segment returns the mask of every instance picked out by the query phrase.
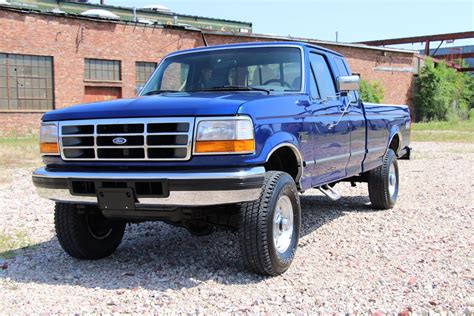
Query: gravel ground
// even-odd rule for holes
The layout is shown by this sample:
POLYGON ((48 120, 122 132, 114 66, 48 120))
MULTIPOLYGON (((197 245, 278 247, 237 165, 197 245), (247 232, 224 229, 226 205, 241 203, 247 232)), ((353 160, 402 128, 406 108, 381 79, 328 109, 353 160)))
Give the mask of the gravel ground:
POLYGON ((193 237, 186 230, 159 223, 149 223, 128 227, 124 241, 113 256, 99 261, 79 261, 64 255, 54 235, 52 203, 35 196, 28 169, 13 169, 14 181, 0 183, 0 234, 25 233, 31 245, 6 256, 0 257, 0 313, 30 313, 131 312, 135 313, 178 312, 198 313, 217 312, 268 312, 272 313, 301 312, 348 312, 397 313, 403 311, 445 311, 474 313, 474 238, 473 234, 474 200, 474 144, 414 143, 414 160, 400 162, 401 183, 398 203, 394 209, 387 211, 370 210, 366 184, 351 189, 346 183, 336 186, 344 196, 339 202, 330 202, 315 190, 307 191, 302 197, 303 227, 298 252, 290 270, 282 276, 271 278, 258 277, 243 269, 235 234, 223 232, 204 237, 193 237))

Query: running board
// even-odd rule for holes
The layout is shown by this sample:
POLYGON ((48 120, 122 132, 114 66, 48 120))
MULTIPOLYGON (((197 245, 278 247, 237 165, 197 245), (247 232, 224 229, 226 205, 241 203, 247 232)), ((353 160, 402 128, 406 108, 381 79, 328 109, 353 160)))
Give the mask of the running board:
POLYGON ((339 200, 341 197, 339 193, 331 187, 327 185, 324 185, 317 188, 323 193, 323 194, 327 196, 330 200, 335 201, 339 200))

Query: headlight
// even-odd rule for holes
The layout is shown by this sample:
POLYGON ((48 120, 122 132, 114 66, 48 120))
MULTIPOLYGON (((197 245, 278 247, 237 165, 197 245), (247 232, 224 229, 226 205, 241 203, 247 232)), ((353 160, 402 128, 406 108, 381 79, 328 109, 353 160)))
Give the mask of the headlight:
POLYGON ((244 154, 253 153, 255 148, 253 124, 249 117, 231 117, 227 118, 207 118, 199 119, 197 123, 196 134, 194 149, 194 154, 244 154))
POLYGON ((56 122, 46 122, 41 124, 40 133, 40 154, 59 154, 58 137, 58 126, 56 122))

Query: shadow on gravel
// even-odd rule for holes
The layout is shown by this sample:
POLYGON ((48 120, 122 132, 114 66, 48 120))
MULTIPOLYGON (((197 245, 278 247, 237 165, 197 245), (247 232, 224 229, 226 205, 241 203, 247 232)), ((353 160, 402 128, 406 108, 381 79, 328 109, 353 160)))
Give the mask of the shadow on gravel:
MULTIPOLYGON (((220 232, 204 237, 194 237, 185 230, 160 223, 145 223, 128 227, 123 242, 114 255, 101 260, 91 261, 82 261, 71 258, 63 252, 55 238, 43 243, 37 244, 33 247, 17 250, 12 257, 4 258, 0 252, 0 280, 9 279, 16 282, 25 283, 32 282, 53 285, 73 285, 89 288, 97 288, 114 290, 143 288, 149 290, 164 291, 168 289, 176 290, 193 287, 210 280, 222 284, 247 284, 261 282, 266 277, 257 276, 244 270, 240 257, 237 234, 227 232, 220 232)), ((323 225, 349 212, 374 212, 368 206, 368 197, 345 197, 335 203, 321 196, 301 196, 302 210, 302 237, 313 232, 323 225)))

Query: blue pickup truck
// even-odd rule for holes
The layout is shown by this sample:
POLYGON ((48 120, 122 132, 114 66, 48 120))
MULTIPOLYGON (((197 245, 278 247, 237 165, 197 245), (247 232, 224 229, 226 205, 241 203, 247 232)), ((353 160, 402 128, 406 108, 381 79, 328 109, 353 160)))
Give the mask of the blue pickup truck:
POLYGON ((33 181, 39 195, 55 201, 55 228, 61 246, 71 256, 84 259, 97 259, 110 255, 120 245, 127 222, 160 221, 186 228, 194 235, 207 235, 220 228, 238 231, 243 261, 250 270, 263 275, 279 275, 289 268, 297 249, 301 219, 299 193, 315 187, 334 201, 340 197, 335 187, 338 182, 367 182, 371 203, 374 208, 385 209, 393 207, 397 199, 399 178, 397 159, 409 159, 410 115, 408 106, 363 103, 358 97, 359 77, 352 74, 343 56, 327 49, 303 43, 277 42, 226 45, 199 48, 172 53, 164 58, 135 99, 124 99, 72 106, 43 114, 40 135, 40 149, 45 166, 33 172, 33 181))

